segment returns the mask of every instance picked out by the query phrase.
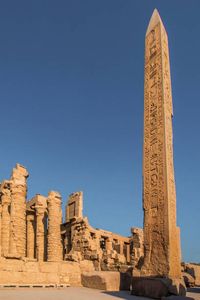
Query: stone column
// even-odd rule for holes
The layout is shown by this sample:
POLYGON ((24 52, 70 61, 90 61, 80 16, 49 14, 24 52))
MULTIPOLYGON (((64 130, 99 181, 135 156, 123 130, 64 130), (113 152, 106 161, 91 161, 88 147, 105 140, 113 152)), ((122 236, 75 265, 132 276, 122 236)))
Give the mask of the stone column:
POLYGON ((61 232, 60 228, 62 221, 61 197, 58 192, 51 191, 48 195, 47 203, 48 211, 48 240, 47 253, 47 257, 48 261, 58 261, 62 260, 62 249, 61 236, 61 232))
POLYGON ((39 261, 43 261, 45 257, 45 220, 46 208, 38 206, 34 207, 36 208, 36 256, 38 260, 39 261))
POLYGON ((3 182, 1 188, 1 194, 2 212, 1 233, 1 239, 2 255, 4 256, 8 256, 9 252, 10 233, 10 206, 11 200, 10 191, 10 187, 9 182, 3 182))
POLYGON ((120 247, 120 255, 124 255, 124 242, 123 241, 119 241, 120 247))
POLYGON ((11 216, 11 223, 12 233, 11 237, 12 239, 11 244, 16 247, 17 255, 23 257, 25 256, 26 252, 26 203, 27 187, 26 180, 28 176, 28 173, 26 169, 22 166, 18 164, 17 164, 15 168, 13 170, 10 182, 11 182, 11 199, 12 203, 11 216))
POLYGON ((27 217, 27 257, 31 259, 35 258, 35 238, 36 240, 35 233, 35 216, 33 212, 28 212, 27 217))
POLYGON ((127 243, 126 246, 126 259, 129 264, 130 261, 130 244, 127 243))
POLYGON ((112 251, 113 250, 112 245, 112 239, 111 238, 107 238, 106 241, 106 250, 108 251, 112 251))

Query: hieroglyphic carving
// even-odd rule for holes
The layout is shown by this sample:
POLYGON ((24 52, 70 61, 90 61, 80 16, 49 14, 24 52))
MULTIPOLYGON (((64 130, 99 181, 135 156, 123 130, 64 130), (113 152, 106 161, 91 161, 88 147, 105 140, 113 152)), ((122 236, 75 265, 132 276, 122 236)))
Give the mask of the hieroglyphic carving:
POLYGON ((144 218, 144 237, 145 255, 144 264, 142 270, 144 274, 155 275, 166 275, 180 276, 179 240, 177 236, 176 217, 176 201, 173 160, 172 139, 172 104, 170 74, 168 47, 167 35, 161 20, 157 12, 154 12, 147 31, 145 46, 145 69, 144 106, 144 139, 143 162, 143 196, 144 218), (172 257, 173 252, 177 261, 172 257))

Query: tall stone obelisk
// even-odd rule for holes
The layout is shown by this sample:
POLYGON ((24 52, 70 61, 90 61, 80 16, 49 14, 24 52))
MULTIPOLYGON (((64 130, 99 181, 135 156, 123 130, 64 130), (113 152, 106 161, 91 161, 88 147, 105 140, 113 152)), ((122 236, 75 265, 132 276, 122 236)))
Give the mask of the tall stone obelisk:
POLYGON ((176 194, 174 173, 173 154, 172 119, 173 114, 171 86, 169 57, 168 42, 168 37, 161 19, 157 10, 155 9, 152 16, 146 33, 145 42, 145 72, 144 95, 144 137, 143 160, 143 198, 144 220, 144 248, 145 252, 144 259, 144 263, 141 274, 144 275, 176 278, 181 276, 180 232, 176 224, 176 194))

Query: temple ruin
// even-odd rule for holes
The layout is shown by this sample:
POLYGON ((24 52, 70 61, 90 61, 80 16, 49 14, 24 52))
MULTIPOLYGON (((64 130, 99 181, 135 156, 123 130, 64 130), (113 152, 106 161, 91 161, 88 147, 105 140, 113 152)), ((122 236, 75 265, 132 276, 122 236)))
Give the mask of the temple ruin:
MULTIPOLYGON (((0 186, 0 276, 1 279, 1 266, 5 269, 5 265, 14 262, 18 265, 22 262, 35 264, 36 270, 43 262, 47 267, 51 267, 51 263, 58 264, 63 262, 68 267, 67 263, 79 268, 81 264, 88 270, 93 271, 109 271, 132 272, 133 267, 137 269, 143 257, 143 230, 138 228, 132 228, 129 237, 124 237, 105 230, 93 228, 89 223, 88 218, 83 216, 83 192, 76 192, 70 195, 66 204, 66 214, 64 222, 62 216, 62 199, 60 194, 55 191, 50 191, 47 196, 37 194, 31 199, 27 201, 27 186, 28 170, 18 163, 13 170, 10 179, 2 182, 0 186)), ((7 282, 6 273, 2 273, 5 276, 3 282, 7 282)), ((15 283, 15 278, 13 278, 11 283, 15 283)), ((40 282, 40 275, 37 280, 40 282)), ((47 278, 45 283, 49 283, 47 278)), ((54 283, 51 279, 50 283, 54 283)))
POLYGON ((143 176, 143 193, 144 229, 132 227, 127 237, 105 230, 92 227, 83 212, 83 192, 79 191, 72 193, 68 198, 65 204, 65 217, 63 217, 62 206, 63 199, 58 191, 49 191, 48 195, 37 194, 31 199, 27 199, 27 181, 29 174, 25 167, 19 164, 13 169, 10 179, 2 181, 0 185, 0 286, 40 285, 50 286, 83 285, 89 287, 102 287, 106 289, 130 289, 130 283, 132 278, 133 294, 155 298, 159 298, 163 296, 184 294, 185 288, 182 278, 183 272, 188 281, 193 282, 189 276, 198 282, 200 281, 200 267, 193 264, 183 264, 181 269, 180 231, 176 223, 176 196, 173 157, 172 126, 172 101, 168 43, 167 33, 156 9, 150 21, 145 38, 144 121, 143 176))

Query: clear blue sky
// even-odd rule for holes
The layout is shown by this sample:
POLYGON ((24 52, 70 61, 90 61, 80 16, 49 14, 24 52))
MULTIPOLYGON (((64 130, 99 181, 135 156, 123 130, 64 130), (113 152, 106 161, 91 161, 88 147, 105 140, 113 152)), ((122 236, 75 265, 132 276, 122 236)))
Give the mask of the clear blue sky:
POLYGON ((154 7, 158 8, 169 36, 174 110, 174 149, 177 192, 178 223, 181 227, 183 260, 200 262, 200 241, 199 237, 200 219, 200 198, 199 194, 200 180, 199 172, 200 168, 200 71, 200 41, 199 37, 200 27, 200 0, 149 1, 117 0, 54 0, 42 1, 8 0, 0 2, 0 92, 1 106, 0 129, 1 144, 0 151, 0 179, 9 178, 12 167, 18 162, 26 166, 30 173, 28 197, 31 198, 36 192, 46 195, 50 189, 61 191, 64 206, 67 197, 71 192, 80 190, 84 191, 84 212, 89 218, 91 225, 113 231, 125 235, 130 235, 130 226, 142 226, 143 219, 142 204, 142 155, 143 133, 143 86, 144 42, 145 32, 154 7))

